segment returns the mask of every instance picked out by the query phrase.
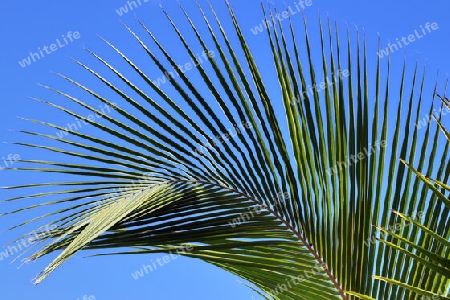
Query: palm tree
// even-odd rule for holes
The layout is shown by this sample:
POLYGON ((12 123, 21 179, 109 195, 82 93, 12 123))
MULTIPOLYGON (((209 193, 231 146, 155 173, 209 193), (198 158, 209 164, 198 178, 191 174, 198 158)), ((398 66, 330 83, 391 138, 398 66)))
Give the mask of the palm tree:
MULTIPOLYGON (((48 218, 48 226, 55 228, 39 238, 41 248, 28 259, 34 260, 55 251, 62 252, 37 278, 38 283, 80 250, 110 250, 121 247, 120 254, 178 251, 187 257, 198 258, 224 269, 246 280, 249 287, 267 299, 415 299, 445 296, 450 284, 450 233, 448 187, 450 168, 447 158, 449 143, 438 142, 443 133, 449 139, 437 113, 435 122, 427 119, 420 128, 422 118, 435 112, 433 105, 422 109, 425 77, 415 67, 409 93, 405 65, 399 85, 391 86, 389 59, 378 58, 376 70, 370 70, 367 65, 365 37, 361 42, 359 34, 353 39, 349 30, 343 47, 337 24, 320 25, 320 44, 311 45, 305 19, 304 30, 299 35, 291 21, 287 27, 273 17, 277 10, 263 11, 267 21, 276 26, 267 26, 267 35, 278 82, 280 97, 272 97, 260 69, 260 63, 254 59, 232 8, 228 6, 234 33, 226 32, 213 8, 209 15, 199 7, 207 33, 200 34, 187 12, 182 8, 203 53, 218 53, 203 64, 173 19, 164 11, 182 46, 196 64, 196 71, 184 73, 171 55, 145 25, 139 21, 146 34, 140 36, 124 24, 140 48, 171 82, 162 88, 111 42, 101 38, 140 79, 131 80, 96 53, 87 50, 109 74, 111 80, 78 60, 72 60, 116 95, 113 100, 62 74, 56 73, 103 104, 116 109, 114 117, 75 97, 48 86, 44 87, 102 118, 103 122, 97 122, 78 113, 47 101, 37 100, 95 127, 109 138, 98 137, 73 130, 68 138, 27 131, 20 132, 49 142, 44 144, 16 143, 66 157, 64 161, 23 160, 28 166, 13 169, 79 176, 74 180, 16 186, 11 189, 50 187, 55 191, 18 196, 8 201, 50 196, 60 198, 12 212, 65 205, 52 212, 13 227, 48 218), (315 63, 313 51, 321 53, 321 62, 315 63), (193 83, 193 72, 203 80, 193 83), (177 70, 177 76, 169 76, 171 68, 177 70), (111 82, 120 79, 122 86, 111 82), (282 106, 283 116, 277 113, 282 106)), ((57 130, 68 129, 48 122, 30 120, 57 130)), ((442 107, 450 108, 449 100, 440 96, 442 107)))

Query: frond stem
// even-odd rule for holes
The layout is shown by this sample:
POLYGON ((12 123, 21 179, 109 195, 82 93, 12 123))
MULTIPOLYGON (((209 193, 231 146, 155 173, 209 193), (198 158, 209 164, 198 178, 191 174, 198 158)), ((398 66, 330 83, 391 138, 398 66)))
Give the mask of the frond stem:
POLYGON ((333 274, 328 268, 326 263, 322 259, 319 254, 311 245, 302 234, 274 210, 260 201, 252 197, 233 188, 228 187, 221 184, 206 181, 198 180, 171 180, 160 184, 167 184, 179 182, 184 182, 197 183, 219 187, 227 190, 237 194, 246 198, 252 201, 256 204, 264 208, 282 222, 303 244, 307 248, 317 261, 329 278, 343 299, 346 300, 347 298, 345 293, 340 284, 336 278, 333 274))

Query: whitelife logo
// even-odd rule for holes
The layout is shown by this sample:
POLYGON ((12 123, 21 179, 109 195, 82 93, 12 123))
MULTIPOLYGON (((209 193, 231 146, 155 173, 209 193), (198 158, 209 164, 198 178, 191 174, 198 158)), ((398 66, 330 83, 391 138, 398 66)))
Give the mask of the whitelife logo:
POLYGON ((2 157, 2 161, 0 161, 0 171, 3 170, 8 167, 12 166, 16 161, 20 160, 20 155, 18 154, 9 154, 5 160, 5 157, 2 157))
POLYGON ((38 46, 37 52, 30 52, 29 56, 25 58, 18 62, 21 67, 24 68, 27 66, 31 65, 31 63, 41 59, 46 55, 48 55, 64 47, 75 40, 79 39, 81 36, 78 31, 73 32, 69 31, 66 35, 62 34, 62 42, 59 37, 56 39, 56 43, 53 43, 48 46, 44 45, 42 48, 38 46))
POLYGON ((409 34, 407 37, 403 36, 400 39, 396 37, 397 43, 392 44, 390 43, 389 42, 387 47, 383 49, 382 49, 376 54, 381 58, 382 58, 389 55, 389 53, 392 53, 396 51, 400 48, 403 48, 403 45, 406 46, 415 41, 422 38, 433 31, 437 30, 439 27, 437 23, 436 22, 430 23, 432 22, 427 22, 424 26, 420 26, 420 30, 423 35, 420 34, 416 28, 416 31, 415 29, 413 34, 409 34))
MULTIPOLYGON (((301 0, 297 2, 294 2, 294 6, 295 8, 294 10, 290 4, 284 11, 280 13, 274 14, 274 18, 279 20, 281 22, 284 20, 289 18, 289 17, 299 13, 304 10, 308 7, 312 6, 313 4, 312 0, 301 0)), ((264 31, 264 29, 267 29, 274 26, 274 25, 271 21, 263 19, 261 23, 253 28, 250 29, 253 34, 256 35, 264 31)))

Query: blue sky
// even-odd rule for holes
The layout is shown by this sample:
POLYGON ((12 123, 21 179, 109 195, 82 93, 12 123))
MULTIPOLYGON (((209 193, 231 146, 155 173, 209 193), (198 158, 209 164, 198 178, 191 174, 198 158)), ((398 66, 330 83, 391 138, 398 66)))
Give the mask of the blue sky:
MULTIPOLYGON (((64 125, 72 120, 28 98, 33 97, 53 100, 51 94, 39 87, 37 83, 63 87, 68 85, 49 71, 57 71, 90 82, 85 72, 70 61, 69 56, 83 61, 92 62, 92 58, 82 48, 86 47, 112 60, 117 59, 96 35, 101 35, 124 51, 132 52, 139 48, 120 23, 121 20, 138 31, 137 17, 142 20, 181 63, 188 62, 181 49, 170 25, 159 8, 159 2, 152 0, 138 2, 132 11, 125 0, 112 0, 99 3, 91 1, 64 2, 49 0, 44 3, 17 0, 3 3, 0 24, 3 45, 0 57, 2 94, 2 114, 0 120, 0 141, 11 142, 28 138, 8 129, 31 129, 39 131, 40 127, 19 120, 17 116, 45 120, 64 125), (38 53, 39 59, 34 54, 34 62, 29 52, 38 53), (24 61, 28 57, 29 65, 24 61)), ((196 260, 180 257, 136 281, 131 275, 144 265, 164 255, 130 256, 117 256, 83 259, 83 253, 79 253, 40 285, 34 288, 29 281, 50 262, 51 256, 18 269, 20 263, 9 264, 10 259, 0 261, 0 299, 81 299, 85 296, 94 296, 98 300, 159 299, 246 299, 260 299, 231 275, 215 267, 196 260)), ((313 0, 304 9, 312 39, 317 40, 317 15, 336 21, 342 30, 348 25, 353 31, 355 26, 366 32, 368 47, 368 59, 373 63, 376 59, 378 33, 383 48, 411 35, 415 35, 414 41, 392 53, 393 73, 398 77, 405 53, 409 66, 413 65, 417 57, 420 63, 426 61, 429 76, 428 95, 433 84, 436 72, 441 70, 441 78, 447 77, 450 71, 450 61, 448 57, 450 26, 448 19, 449 2, 444 0, 434 1, 432 5, 417 1, 325 1, 313 0), (428 22, 438 24, 425 35, 422 30, 428 22)), ((264 62, 270 50, 264 33, 254 34, 261 23, 262 17, 259 1, 242 1, 230 0, 256 59, 264 62)), ((32 159, 36 152, 8 145, 0 145, 0 167, 4 167, 3 158, 12 157, 32 159)), ((13 173, 0 170, 0 187, 22 183, 21 173, 13 173)), ((29 213, 12 217, 0 218, 1 231, 33 215, 29 213)), ((161 1, 175 21, 183 17, 175 1, 161 1)), ((225 5, 222 1, 212 1, 227 28, 231 29, 225 5)), ((201 21, 194 1, 181 1, 195 21, 201 21)), ((3 246, 18 236, 19 231, 0 234, 0 251, 4 250, 3 246)), ((163 75, 149 62, 143 65, 150 78, 156 80, 163 75)), ((273 0, 280 10, 287 6, 296 11, 299 1, 273 0)), ((303 24, 299 13, 291 18, 301 32, 303 24)), ((25 180, 32 182, 39 179, 38 175, 33 174, 25 180)), ((262 71, 270 70, 271 64, 261 64, 262 71)), ((88 133, 92 129, 85 125, 83 132, 88 133)), ((206 1, 200 0, 201 5, 207 10, 206 1)), ((2 192, 1 200, 7 196, 2 192)))

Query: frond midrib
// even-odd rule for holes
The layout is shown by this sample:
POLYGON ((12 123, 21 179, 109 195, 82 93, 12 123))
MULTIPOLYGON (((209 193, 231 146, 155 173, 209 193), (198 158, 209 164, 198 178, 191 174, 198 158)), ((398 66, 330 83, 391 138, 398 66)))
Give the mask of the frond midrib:
POLYGON ((275 210, 264 204, 259 200, 240 191, 230 187, 217 183, 210 182, 201 180, 172 180, 157 184, 167 184, 183 182, 190 183, 203 184, 218 187, 239 195, 253 202, 258 205, 263 209, 270 213, 284 225, 288 229, 292 232, 295 236, 308 250, 314 257, 317 261, 320 266, 324 271, 338 292, 344 300, 347 299, 346 295, 339 282, 332 272, 328 268, 326 263, 322 259, 319 254, 311 245, 301 233, 297 230, 284 218, 278 214, 275 210))

